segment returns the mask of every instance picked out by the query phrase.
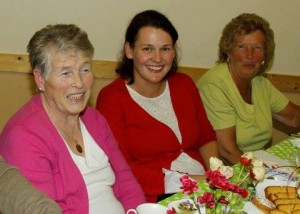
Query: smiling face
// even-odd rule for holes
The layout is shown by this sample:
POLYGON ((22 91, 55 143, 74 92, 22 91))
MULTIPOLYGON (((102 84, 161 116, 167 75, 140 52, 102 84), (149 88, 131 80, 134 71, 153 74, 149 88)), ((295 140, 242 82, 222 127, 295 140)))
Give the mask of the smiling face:
POLYGON ((133 59, 134 67, 134 75, 135 83, 133 84, 139 85, 160 84, 169 71, 172 65, 176 52, 171 36, 166 32, 160 28, 148 27, 142 27, 139 31, 134 47, 131 47, 128 42, 125 45, 125 50, 127 58, 133 59))
POLYGON ((241 78, 252 79, 258 72, 263 62, 264 58, 264 34, 259 30, 245 35, 241 35, 237 37, 234 47, 228 55, 230 59, 229 67, 231 72, 233 72, 236 76, 241 78))
POLYGON ((69 50, 63 52, 56 49, 52 49, 49 57, 50 61, 49 68, 44 78, 39 70, 34 70, 35 81, 42 92, 43 90, 42 97, 44 107, 53 114, 57 116, 79 115, 83 111, 86 106, 91 93, 91 89, 93 82, 93 75, 91 69, 92 60, 81 52, 73 50, 69 50))

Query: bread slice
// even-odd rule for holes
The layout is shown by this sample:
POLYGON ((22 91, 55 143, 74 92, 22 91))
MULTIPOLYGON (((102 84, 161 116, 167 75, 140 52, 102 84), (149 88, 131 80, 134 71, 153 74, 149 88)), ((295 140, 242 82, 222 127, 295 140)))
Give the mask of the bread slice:
POLYGON ((270 214, 287 214, 289 213, 276 209, 272 209, 274 210, 270 210, 269 213, 270 214))
POLYGON ((287 186, 268 186, 264 189, 265 195, 265 197, 269 199, 270 194, 280 193, 293 194, 293 193, 295 194, 297 193, 296 188, 297 187, 287 186))
POLYGON ((296 193, 288 193, 288 195, 285 191, 284 193, 280 192, 278 193, 270 193, 268 197, 269 197, 269 200, 274 201, 277 199, 293 199, 297 198, 298 194, 296 193))
POLYGON ((300 204, 281 204, 277 206, 277 210, 278 209, 285 212, 290 213, 293 211, 299 210, 300 208, 300 204))
POLYGON ((300 199, 296 198, 295 199, 291 199, 287 198, 288 199, 277 199, 272 202, 277 206, 281 204, 300 204, 300 199))

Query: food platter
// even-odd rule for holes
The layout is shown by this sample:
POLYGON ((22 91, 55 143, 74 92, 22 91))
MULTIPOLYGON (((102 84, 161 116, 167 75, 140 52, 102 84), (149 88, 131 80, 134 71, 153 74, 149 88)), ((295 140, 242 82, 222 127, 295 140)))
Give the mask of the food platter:
MULTIPOLYGON (((265 196, 264 189, 268 186, 296 186, 296 182, 290 181, 278 180, 268 179, 264 179, 264 181, 257 184, 255 189, 257 197, 265 198, 265 196)), ((247 202, 244 207, 243 210, 245 212, 249 214, 263 214, 263 212, 258 209, 252 202, 247 202)))
POLYGON ((275 180, 269 179, 264 179, 264 181, 257 184, 255 190, 256 188, 256 195, 260 197, 265 198, 264 189, 268 186, 294 186, 294 187, 296 186, 296 182, 290 181, 275 180))

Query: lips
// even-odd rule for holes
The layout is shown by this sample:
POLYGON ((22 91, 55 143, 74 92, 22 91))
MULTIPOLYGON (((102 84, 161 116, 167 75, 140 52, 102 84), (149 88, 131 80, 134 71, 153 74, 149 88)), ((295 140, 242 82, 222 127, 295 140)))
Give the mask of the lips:
POLYGON ((83 97, 85 93, 78 93, 74 94, 68 95, 68 98, 72 100, 77 100, 83 97))
POLYGON ((257 65, 254 63, 246 63, 245 62, 244 67, 248 67, 253 68, 257 65))
POLYGON ((147 68, 154 71, 158 71, 162 70, 163 66, 147 66, 147 68))

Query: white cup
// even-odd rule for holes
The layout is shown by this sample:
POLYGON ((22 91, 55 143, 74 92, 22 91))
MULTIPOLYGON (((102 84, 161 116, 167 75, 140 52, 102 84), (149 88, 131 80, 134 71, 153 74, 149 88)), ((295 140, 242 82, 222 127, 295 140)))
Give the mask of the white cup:
POLYGON ((145 203, 140 205, 135 209, 130 209, 125 213, 128 214, 166 214, 167 212, 167 208, 164 206, 159 204, 153 203, 145 203))

